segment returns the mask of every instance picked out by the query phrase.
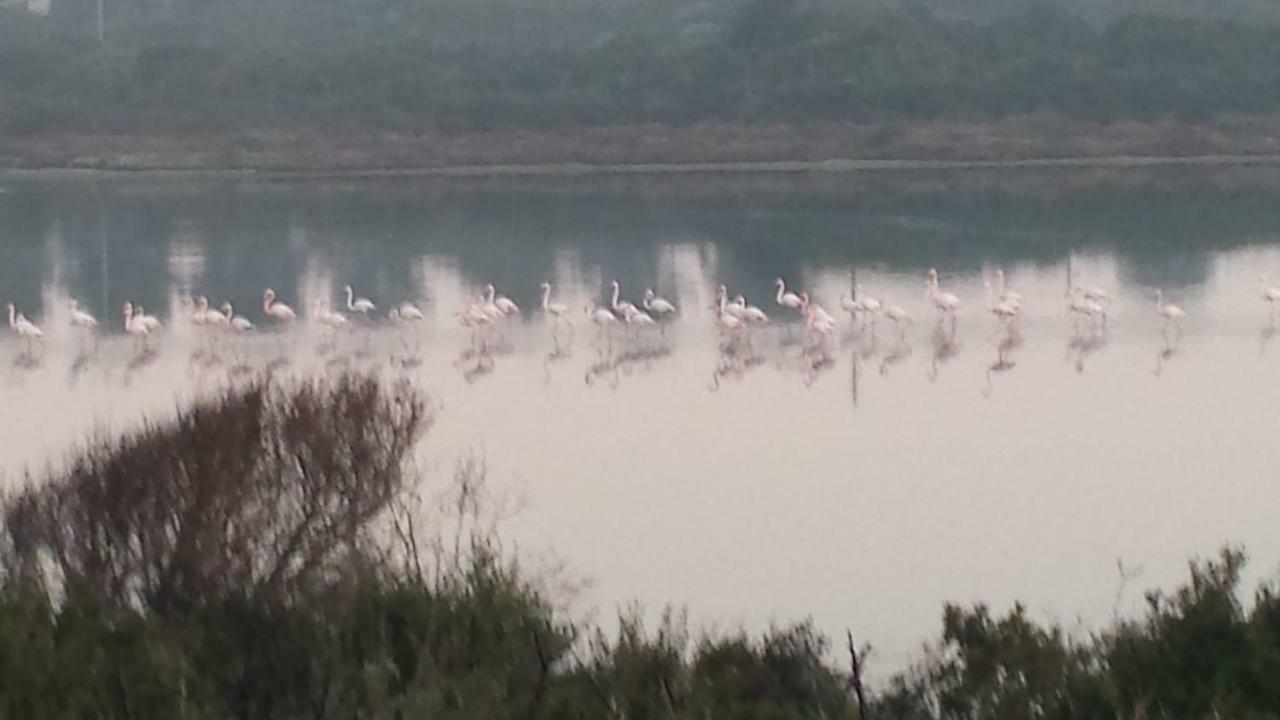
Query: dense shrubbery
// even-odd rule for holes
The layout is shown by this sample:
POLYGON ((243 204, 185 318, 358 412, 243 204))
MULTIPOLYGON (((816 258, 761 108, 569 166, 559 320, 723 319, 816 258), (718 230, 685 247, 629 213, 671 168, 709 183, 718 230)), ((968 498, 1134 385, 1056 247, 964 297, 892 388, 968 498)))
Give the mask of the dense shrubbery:
MULTIPOLYGON (((859 718, 858 702, 835 648, 806 622, 754 637, 738 634, 692 638, 683 617, 668 614, 655 630, 626 614, 613 638, 575 623, 558 611, 547 593, 501 553, 488 522, 482 469, 463 464, 438 504, 421 502, 410 452, 432 421, 432 406, 409 386, 347 377, 286 388, 260 382, 197 405, 173 421, 90 447, 55 477, 4 497, 0 540, 0 718, 859 718)), ((1146 614, 1083 640, 1036 623, 1019 608, 997 617, 984 607, 946 607, 941 641, 926 658, 867 699, 867 718, 1280 718, 1280 597, 1264 588, 1247 608, 1236 598, 1244 555, 1226 549, 1217 559, 1192 564, 1190 582, 1172 594, 1150 593, 1146 614)))
MULTIPOLYGON (((1001 12, 966 15, 962 8, 983 3, 870 2, 822 0, 572 0, 268 0, 107 0, 106 45, 97 43, 94 0, 55 0, 44 18, 16 9, 0 9, 0 132, 226 132, 304 127, 334 133, 376 130, 445 132, 614 125, 836 121, 872 123, 909 119, 979 120, 1030 114, 1054 114, 1094 121, 1209 118, 1221 114, 1272 114, 1280 101, 1280 27, 1248 20, 1280 16, 1267 2, 1182 3, 1256 9, 1228 18, 1143 15, 1080 17, 1063 8, 1088 14, 1086 3, 1005 2, 1001 12)), ((1117 5, 1137 13, 1143 3, 1117 5)))

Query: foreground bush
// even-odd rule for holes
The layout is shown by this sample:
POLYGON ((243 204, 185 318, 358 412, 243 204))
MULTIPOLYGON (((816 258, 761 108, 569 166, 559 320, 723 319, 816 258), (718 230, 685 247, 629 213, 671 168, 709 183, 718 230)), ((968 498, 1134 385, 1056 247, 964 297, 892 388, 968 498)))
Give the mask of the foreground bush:
POLYGON ((1264 587, 1247 607, 1238 597, 1244 553, 1229 549, 1213 560, 1192 563, 1189 583, 1170 594, 1150 593, 1145 616, 1079 640, 1033 620, 1019 606, 1000 617, 983 606, 945 608, 942 638, 925 658, 862 701, 830 642, 806 622, 756 635, 739 633, 693 638, 684 617, 669 613, 650 631, 637 612, 623 615, 613 636, 569 622, 535 580, 502 554, 485 514, 492 503, 480 464, 463 463, 449 484, 431 488, 439 503, 426 505, 411 457, 433 418, 431 404, 411 387, 350 376, 289 387, 260 382, 198 404, 172 420, 90 446, 54 476, 5 497, 0 510, 0 718, 745 718, 1019 719, 1028 718, 1280 718, 1280 598, 1264 587))

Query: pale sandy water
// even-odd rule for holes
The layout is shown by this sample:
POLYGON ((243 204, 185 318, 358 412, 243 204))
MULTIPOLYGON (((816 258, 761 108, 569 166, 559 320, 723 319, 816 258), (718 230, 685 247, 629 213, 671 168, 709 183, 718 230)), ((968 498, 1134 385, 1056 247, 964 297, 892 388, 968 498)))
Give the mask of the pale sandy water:
POLYGON ((666 603, 685 605, 699 626, 754 627, 810 616, 833 635, 848 627, 877 646, 882 667, 898 666, 933 631, 945 600, 1025 601, 1037 614, 1084 630, 1110 618, 1115 607, 1116 558, 1145 568, 1121 605, 1136 608, 1142 587, 1170 585, 1182 577, 1186 560, 1229 541, 1246 544, 1255 557, 1252 579, 1277 576, 1277 442, 1280 346, 1272 346, 1258 275, 1280 276, 1280 183, 1266 176, 1127 175, 1096 178, 1042 172, 1027 179, 961 174, 818 183, 703 180, 685 185, 548 181, 470 184, 381 182, 326 184, 16 183, 0 196, 0 302, 14 302, 46 328, 46 348, 32 368, 13 333, 0 333, 0 465, 12 483, 24 468, 55 460, 94 429, 126 427, 227 382, 229 365, 264 366, 284 353, 291 373, 333 371, 332 359, 415 380, 441 405, 440 421, 424 448, 426 465, 441 479, 456 456, 483 453, 496 491, 527 498, 502 532, 521 553, 542 562, 554 556, 593 582, 573 608, 605 620, 633 599, 655 613, 666 603), (821 300, 842 322, 825 366, 816 372, 781 327, 753 332, 747 366, 724 360, 708 306, 722 281, 781 320, 771 292, 777 274, 821 300), (408 298, 420 302, 428 318, 412 331, 386 324, 345 336, 338 351, 322 355, 323 332, 306 323, 280 333, 261 317, 260 292, 269 285, 304 312, 317 301, 339 305, 346 282, 385 306, 408 298), (581 312, 616 276, 632 301, 650 284, 682 308, 666 331, 599 344, 581 312), (67 327, 66 300, 73 296, 115 328, 124 299, 147 305, 167 322, 155 360, 136 367, 132 341, 113 330, 71 370, 86 343, 67 327), (223 342, 221 366, 191 363, 202 336, 175 316, 178 297, 192 292, 230 301, 269 332, 223 342), (491 280, 523 306, 525 313, 490 342, 507 346, 484 358, 467 357, 473 338, 453 317, 491 280), (999 361, 995 320, 986 312, 981 278, 1001 266, 1025 302, 1021 344, 999 361), (888 323, 856 334, 838 308, 853 270, 866 295, 892 299, 916 318, 900 337, 888 323), (934 312, 924 297, 924 271, 932 264, 963 302, 953 354, 935 365, 934 312), (1106 334, 1076 330, 1063 308, 1067 271, 1113 296, 1106 334), (575 312, 573 340, 563 327, 556 338, 537 307, 543 278, 575 312), (1150 296, 1158 286, 1188 313, 1181 339, 1165 334, 1150 296))

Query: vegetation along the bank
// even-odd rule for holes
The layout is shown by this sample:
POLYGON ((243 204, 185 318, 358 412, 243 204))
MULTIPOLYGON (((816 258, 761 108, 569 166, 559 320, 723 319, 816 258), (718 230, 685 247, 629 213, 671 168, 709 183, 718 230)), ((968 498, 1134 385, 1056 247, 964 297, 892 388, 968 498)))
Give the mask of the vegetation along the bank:
POLYGON ((100 39, 95 0, 52 0, 46 15, 0 5, 0 133, 47 132, 285 129, 442 131, 725 122, 944 120, 960 122, 1039 113, 1103 122, 1275 113, 1280 102, 1280 13, 1271 3, 1222 0, 1219 12, 1178 12, 1178 3, 1113 2, 1111 10, 1088 12, 1095 3, 1046 0, 1030 3, 969 0, 889 3, 866 0, 570 0, 270 0, 108 0, 100 39))
POLYGON ((435 415, 433 405, 412 386, 358 376, 285 384, 261 380, 229 390, 120 438, 96 440, 47 477, 10 489, 3 499, 0 553, 0 718, 1011 718, 1280 718, 1280 597, 1268 586, 1244 603, 1238 596, 1244 554, 1234 548, 1190 565, 1190 580, 1172 593, 1151 592, 1143 615, 1080 638, 1031 619, 1020 607, 996 615, 983 606, 944 608, 942 636, 914 666, 877 687, 864 688, 853 668, 868 658, 853 642, 835 646, 805 621, 765 632, 695 635, 676 612, 652 629, 629 613, 609 636, 564 614, 547 584, 504 555, 487 517, 483 467, 465 462, 447 482, 421 476, 412 460, 435 415))

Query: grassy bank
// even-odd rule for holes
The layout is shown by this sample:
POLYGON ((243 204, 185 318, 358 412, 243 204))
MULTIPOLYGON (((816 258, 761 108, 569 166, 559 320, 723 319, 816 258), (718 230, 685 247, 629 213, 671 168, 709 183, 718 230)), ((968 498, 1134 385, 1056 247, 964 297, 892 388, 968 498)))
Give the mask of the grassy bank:
POLYGON ((512 174, 533 169, 579 172, 593 169, 659 171, 686 170, 805 170, 819 163, 832 170, 948 165, 1031 164, 1128 164, 1185 159, 1271 160, 1280 155, 1280 118, 1237 118, 1201 125, 1127 122, 1103 124, 1031 116, 986 123, 931 123, 876 125, 837 123, 769 127, 721 125, 576 128, 545 132, 503 132, 438 135, 323 135, 310 132, 185 135, 130 135, 40 134, 0 137, 0 169, 176 170, 193 171, 241 170, 306 173, 399 172, 512 174))

